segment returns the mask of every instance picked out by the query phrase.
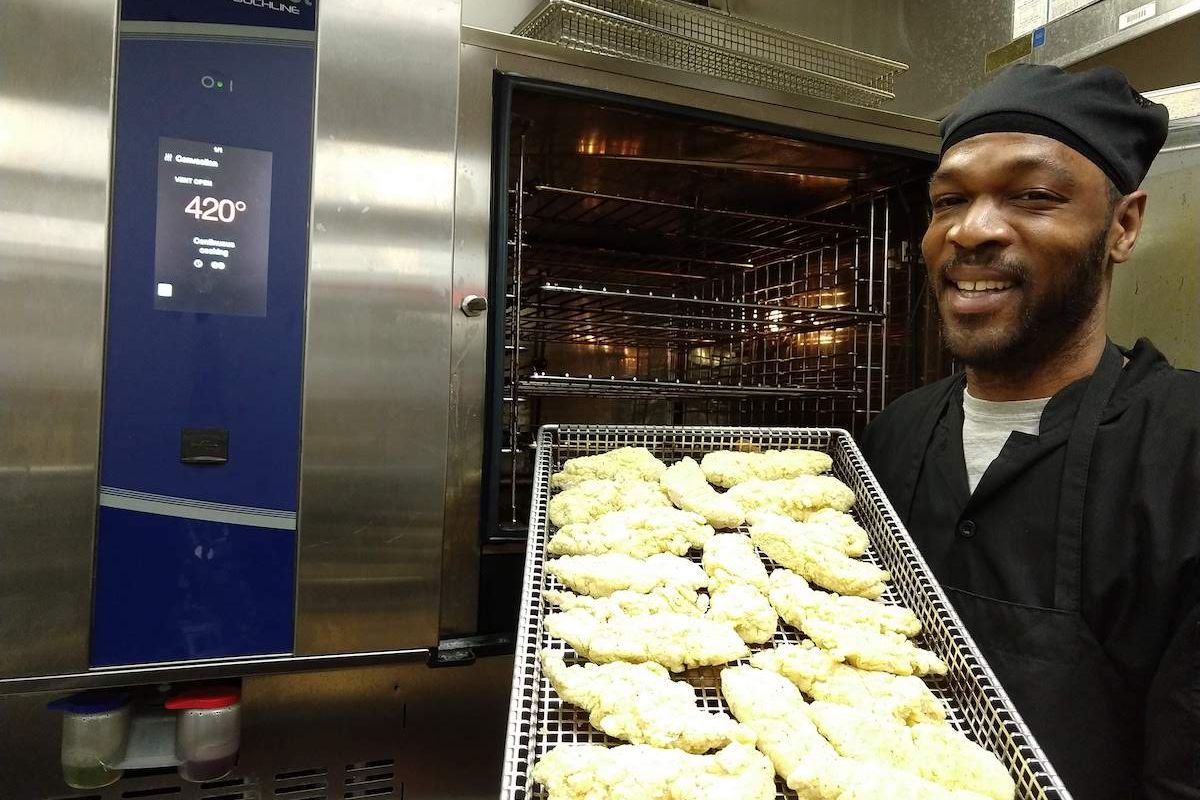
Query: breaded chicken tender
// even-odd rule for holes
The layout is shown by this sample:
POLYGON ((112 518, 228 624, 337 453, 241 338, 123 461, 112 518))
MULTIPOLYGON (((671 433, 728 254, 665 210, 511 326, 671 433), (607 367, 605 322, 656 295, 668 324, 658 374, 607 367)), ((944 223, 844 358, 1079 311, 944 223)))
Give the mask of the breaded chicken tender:
POLYGON ((667 669, 654 662, 636 664, 617 662, 601 665, 566 666, 562 652, 543 648, 540 657, 543 672, 561 699, 588 712, 591 726, 611 736, 632 743, 680 749, 690 753, 705 753, 734 742, 753 745, 755 737, 751 730, 737 723, 723 712, 709 712, 697 706, 695 689, 686 682, 672 680, 667 669))
POLYGON ((802 449, 768 450, 761 452, 717 451, 706 454, 699 463, 709 483, 728 489, 749 480, 768 480, 789 479, 804 475, 818 475, 829 471, 832 466, 832 458, 824 452, 802 449))
POLYGON ((1012 777, 996 755, 968 739, 961 733, 946 725, 921 723, 913 726, 911 732, 916 750, 922 757, 920 774, 927 779, 944 786, 970 790, 995 800, 1012 800, 1016 791, 1012 777))
MULTIPOLYGON (((806 704, 795 685, 779 674, 746 666, 728 667, 721 671, 721 692, 736 719, 756 732, 758 749, 770 758, 777 772, 804 800, 873 800, 896 797, 925 800, 979 800, 981 796, 928 782, 915 771, 918 758, 908 727, 892 718, 868 714, 851 707, 827 703, 806 704), (846 757, 852 753, 863 762, 846 757)), ((929 725, 933 728, 949 728, 944 725, 929 725)))
POLYGON ((715 533, 700 515, 672 508, 655 507, 609 512, 590 522, 569 524, 562 527, 551 537, 547 545, 547 552, 553 555, 574 555, 620 553, 642 558, 659 553, 670 553, 682 556, 693 548, 703 548, 715 533))
POLYGON ((913 676, 898 676, 888 673, 862 670, 838 661, 810 641, 795 645, 789 644, 756 653, 749 660, 753 666, 780 673, 807 695, 815 699, 864 708, 886 716, 891 716, 907 724, 923 722, 942 723, 946 717, 946 709, 920 678, 913 676))
POLYGON ((591 744, 564 744, 554 748, 536 763, 531 772, 532 778, 546 788, 549 800, 774 800, 776 789, 771 763, 752 747, 735 743, 712 755, 693 755, 679 750, 655 748, 645 745, 622 745, 610 748, 591 744))
POLYGON ((826 741, 808 716, 805 703, 796 686, 779 674, 749 666, 738 666, 721 669, 721 692, 735 718, 754 731, 757 737, 756 747, 772 761, 778 775, 784 779, 796 769, 802 761, 813 758, 831 757, 836 755, 831 745, 826 741))
POLYGON ((1016 785, 1008 772, 996 756, 968 739, 949 725, 924 723, 908 726, 890 717, 884 717, 861 708, 818 701, 808 705, 809 715, 820 732, 833 746, 840 756, 887 766, 918 776, 947 790, 967 791, 995 800, 1013 800, 1016 785))
POLYGON ((740 505, 726 494, 718 493, 707 481, 699 465, 695 460, 689 457, 685 457, 671 466, 662 475, 661 484, 670 499, 678 508, 700 514, 716 529, 732 529, 741 525, 746 517, 740 505))
POLYGON ((871 599, 881 597, 891 574, 869 563, 851 558, 840 551, 807 539, 794 537, 788 530, 781 530, 768 522, 761 522, 750 527, 751 540, 759 549, 778 565, 791 570, 810 582, 843 595, 855 595, 871 599))
POLYGON ((803 523, 786 516, 771 512, 756 511, 747 514, 747 523, 768 527, 780 534, 802 540, 814 542, 837 550, 856 559, 865 553, 870 543, 868 534, 848 513, 830 509, 821 509, 808 514, 803 523))
POLYGON ((804 579, 789 570, 780 568, 770 574, 768 595, 772 605, 783 620, 794 627, 802 629, 806 620, 813 618, 841 625, 861 626, 875 631, 915 636, 921 631, 921 624, 914 613, 903 607, 855 596, 844 596, 813 589, 804 579))
POLYGON ((804 475, 795 478, 778 480, 750 480, 736 485, 722 496, 737 502, 744 514, 759 511, 778 513, 802 521, 812 512, 822 509, 829 508, 844 512, 850 510, 854 504, 855 498, 853 491, 837 478, 825 475, 804 475))
POLYGON ((765 595, 752 585, 738 583, 726 583, 710 593, 710 607, 706 617, 711 620, 731 624, 744 641, 749 644, 762 644, 771 640, 777 630, 778 616, 765 595))
POLYGON ((912 774, 883 765, 841 757, 820 759, 811 759, 800 764, 788 777, 786 783, 804 800, 916 800, 985 800, 983 795, 964 790, 950 790, 912 774))
POLYGON ((864 670, 886 672, 899 676, 914 675, 945 675, 948 669, 944 661, 935 654, 917 646, 902 634, 881 632, 860 626, 837 625, 811 616, 806 618, 800 629, 817 645, 838 659, 864 670))
POLYGON ((571 523, 587 523, 609 512, 646 507, 670 508, 671 503, 660 483, 634 480, 628 481, 602 480, 584 480, 550 498, 547 508, 549 520, 555 526, 560 528, 571 523))
POLYGON ((893 718, 872 713, 861 708, 822 701, 815 701, 807 707, 808 715, 822 735, 842 757, 884 765, 916 774, 919 757, 912 740, 909 726, 893 718))
POLYGON ((708 586, 708 578, 702 567, 685 558, 669 554, 657 554, 641 560, 624 554, 611 553, 603 555, 566 556, 548 561, 545 570, 574 592, 595 597, 605 597, 621 590, 647 593, 659 587, 668 587, 697 590, 708 586))
POLYGON ((618 616, 641 615, 664 613, 679 613, 691 616, 703 616, 709 608, 709 597, 694 590, 678 586, 656 587, 648 593, 641 593, 628 590, 620 590, 604 597, 594 597, 555 590, 544 591, 543 596, 549 604, 562 610, 582 609, 602 620, 618 616))
POLYGON ((661 664, 674 672, 701 666, 721 665, 749 655, 749 649, 731 625, 681 614, 667 613, 653 615, 614 617, 608 620, 600 620, 581 609, 546 616, 543 625, 549 635, 566 641, 581 656, 599 664, 621 661, 634 663, 653 662, 661 664))
POLYGON ((597 479, 658 481, 667 466, 645 447, 621 447, 605 453, 569 459, 564 463, 562 470, 551 475, 550 484, 553 488, 565 488, 577 485, 585 481, 597 479))
POLYGON ((705 547, 702 559, 702 566, 710 578, 709 586, 713 589, 732 584, 747 584, 765 593, 768 588, 768 575, 765 567, 749 538, 741 533, 718 534, 711 538, 705 547))

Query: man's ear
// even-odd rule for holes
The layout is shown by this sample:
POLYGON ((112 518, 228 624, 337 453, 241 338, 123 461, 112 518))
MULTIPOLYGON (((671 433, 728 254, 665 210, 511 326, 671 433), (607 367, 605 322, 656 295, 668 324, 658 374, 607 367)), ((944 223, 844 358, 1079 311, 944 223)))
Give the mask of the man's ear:
POLYGON ((1136 243, 1142 227, 1147 199, 1147 194, 1140 189, 1120 199, 1115 207, 1111 230, 1115 235, 1109 250, 1110 263, 1122 263, 1128 260, 1136 243))

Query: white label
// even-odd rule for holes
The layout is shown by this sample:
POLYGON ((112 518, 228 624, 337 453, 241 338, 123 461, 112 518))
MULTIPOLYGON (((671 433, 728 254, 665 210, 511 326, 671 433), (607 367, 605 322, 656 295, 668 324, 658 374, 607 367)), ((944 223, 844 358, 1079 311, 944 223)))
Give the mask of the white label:
POLYGON ((169 283, 157 283, 157 295, 160 297, 169 298, 173 296, 173 284, 169 283))
POLYGON ((1015 39, 1032 31, 1046 24, 1048 12, 1048 0, 1014 0, 1013 9, 1013 21, 1012 38, 1015 39))
POLYGON ((1050 0, 1049 7, 1049 20, 1053 21, 1068 15, 1099 1, 1097 0, 1050 0))
POLYGON ((1156 2, 1151 2, 1130 11, 1120 15, 1118 22, 1118 31, 1120 31, 1149 19, 1157 14, 1156 2))

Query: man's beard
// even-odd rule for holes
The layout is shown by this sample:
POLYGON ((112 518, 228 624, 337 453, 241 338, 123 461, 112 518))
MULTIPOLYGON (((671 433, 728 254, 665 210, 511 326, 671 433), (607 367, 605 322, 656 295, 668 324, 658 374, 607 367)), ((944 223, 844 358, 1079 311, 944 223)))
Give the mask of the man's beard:
POLYGON ((929 284, 934 306, 938 311, 943 343, 954 358, 969 366, 996 371, 1024 371, 1063 349, 1091 316, 1099 301, 1108 272, 1107 257, 1107 225, 1070 265, 1063 281, 1047 293, 1035 296, 1036 285, 1030 282, 1030 269, 1022 261, 955 256, 942 264, 929 284), (974 330, 970 325, 948 324, 937 303, 939 287, 947 287, 945 276, 948 269, 965 265, 985 267, 1003 272, 1022 289, 1022 300, 1015 322, 1005 329, 974 330))

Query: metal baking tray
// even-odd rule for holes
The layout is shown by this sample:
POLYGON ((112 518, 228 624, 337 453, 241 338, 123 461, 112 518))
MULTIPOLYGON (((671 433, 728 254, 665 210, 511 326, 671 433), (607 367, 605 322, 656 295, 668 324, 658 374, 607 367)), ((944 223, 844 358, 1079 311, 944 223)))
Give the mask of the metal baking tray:
POLYGON ((673 0, 547 0, 514 29, 514 34, 584 51, 652 63, 746 84, 876 108, 895 97, 891 90, 895 75, 907 69, 906 65, 765 26, 673 0))
MULTIPOLYGON (((928 682, 935 695, 947 705, 949 722, 1000 757, 1015 780, 1018 800, 1070 800, 1069 794, 981 655, 904 529, 848 432, 840 429, 565 425, 548 425, 539 429, 527 552, 504 761, 501 797, 507 800, 544 800, 545 788, 533 783, 529 773, 536 760, 560 743, 621 743, 588 726, 587 713, 561 702, 541 674, 538 654, 544 646, 569 651, 568 645, 543 633, 542 621, 548 607, 543 599, 544 590, 564 588, 544 571, 545 545, 550 533, 547 511, 550 475, 568 458, 601 453, 622 446, 645 446, 667 463, 721 449, 770 448, 807 448, 828 452, 833 460, 833 474, 853 489, 858 499, 853 514, 871 538, 867 559, 892 573, 892 582, 883 599, 909 607, 923 623, 920 643, 938 654, 949 666, 948 676, 928 682)), ((707 709, 729 711, 718 691, 720 666, 687 671, 679 675, 698 689, 699 702, 707 709)), ((781 623, 770 646, 803 640, 799 632, 781 623)), ((778 798, 797 797, 780 780, 778 798)))

